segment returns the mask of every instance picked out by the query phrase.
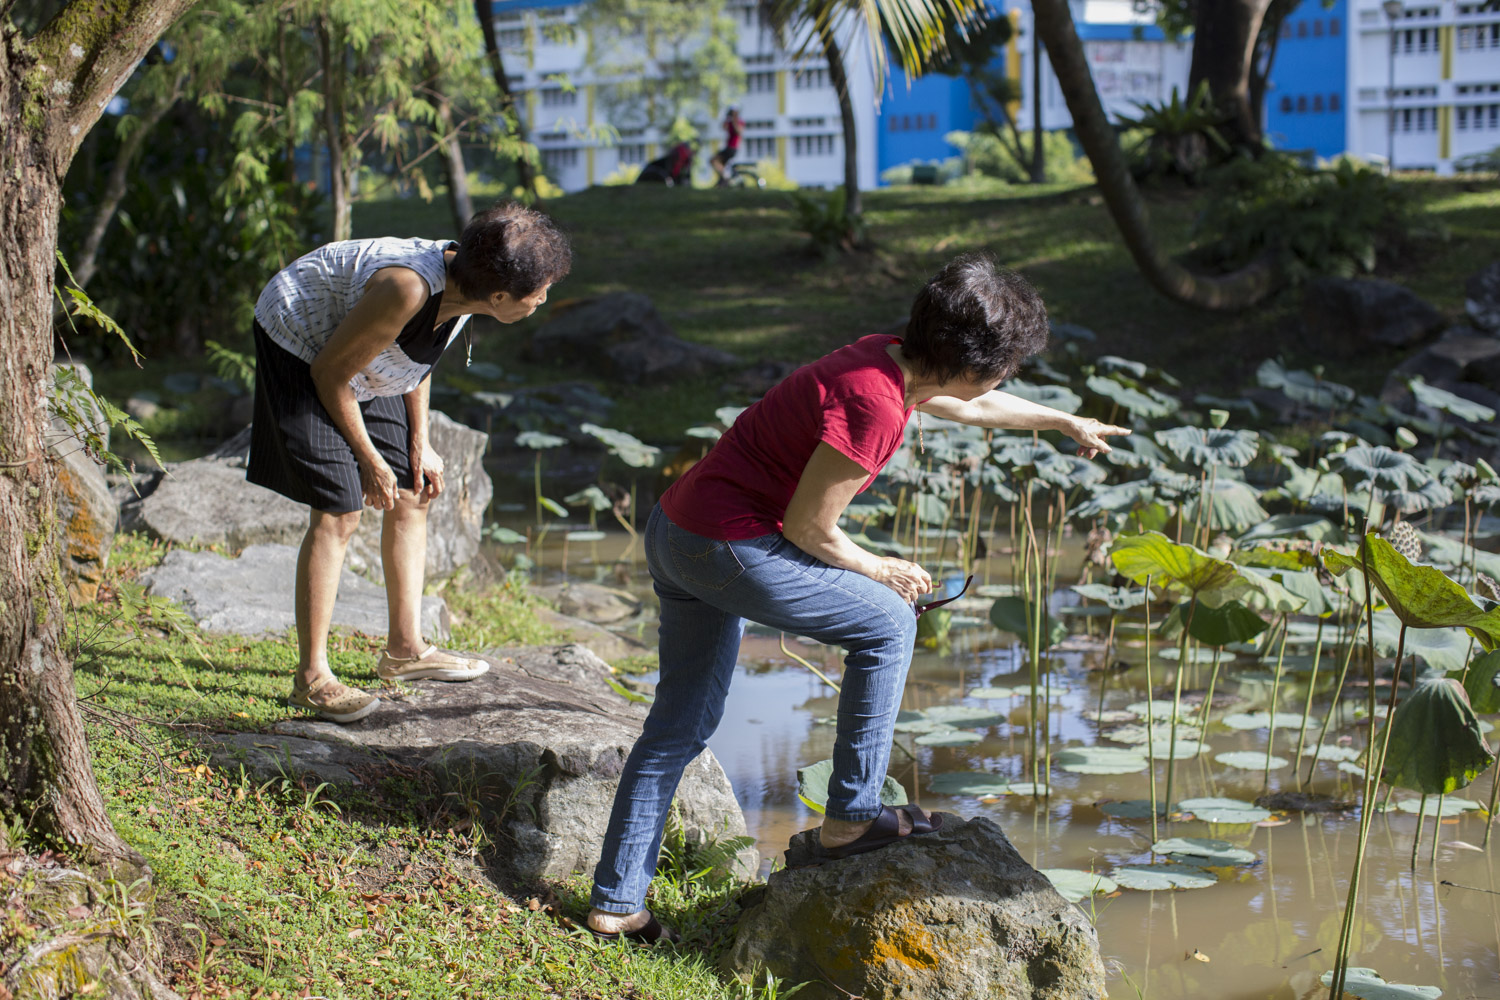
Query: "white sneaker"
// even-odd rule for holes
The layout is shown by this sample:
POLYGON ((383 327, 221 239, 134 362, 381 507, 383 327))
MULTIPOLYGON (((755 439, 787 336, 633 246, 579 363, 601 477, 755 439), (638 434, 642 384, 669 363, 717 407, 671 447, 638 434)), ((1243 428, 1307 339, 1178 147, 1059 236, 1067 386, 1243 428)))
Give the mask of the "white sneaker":
POLYGON ((448 681, 468 681, 483 675, 490 669, 491 664, 479 656, 445 649, 433 645, 416 657, 404 658, 393 657, 387 651, 382 656, 377 666, 377 674, 385 681, 407 681, 425 679, 448 681))

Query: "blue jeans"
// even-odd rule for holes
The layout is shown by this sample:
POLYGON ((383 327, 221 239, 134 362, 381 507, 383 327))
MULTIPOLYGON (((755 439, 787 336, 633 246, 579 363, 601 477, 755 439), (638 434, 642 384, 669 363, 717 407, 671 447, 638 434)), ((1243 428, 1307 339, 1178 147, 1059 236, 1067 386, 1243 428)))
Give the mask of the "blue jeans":
POLYGON ((895 720, 915 640, 915 613, 894 591, 861 574, 833 567, 801 551, 778 532, 749 540, 723 541, 698 536, 672 523, 659 506, 652 510, 645 533, 647 561, 660 602, 660 674, 654 703, 621 776, 594 885, 591 905, 606 912, 626 914, 640 910, 658 858, 666 815, 685 767, 702 752, 721 719, 746 619, 846 649, 826 816, 840 821, 870 821, 881 813, 880 793, 887 768, 895 720))

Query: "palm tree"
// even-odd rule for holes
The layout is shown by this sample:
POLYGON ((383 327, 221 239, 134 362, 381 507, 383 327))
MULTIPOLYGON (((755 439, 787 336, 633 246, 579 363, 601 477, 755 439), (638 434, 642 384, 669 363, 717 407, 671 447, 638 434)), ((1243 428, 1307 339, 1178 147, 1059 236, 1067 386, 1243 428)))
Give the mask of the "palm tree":
POLYGON ((1165 254, 1152 234, 1147 205, 1130 172, 1113 126, 1109 123, 1097 93, 1067 0, 1033 0, 1034 27, 1047 51, 1074 124, 1075 133, 1089 159, 1107 207, 1139 270, 1151 285, 1169 298, 1210 309, 1235 310, 1248 308, 1265 299, 1280 286, 1281 276, 1273 258, 1264 256, 1232 274, 1216 276, 1196 275, 1165 254))

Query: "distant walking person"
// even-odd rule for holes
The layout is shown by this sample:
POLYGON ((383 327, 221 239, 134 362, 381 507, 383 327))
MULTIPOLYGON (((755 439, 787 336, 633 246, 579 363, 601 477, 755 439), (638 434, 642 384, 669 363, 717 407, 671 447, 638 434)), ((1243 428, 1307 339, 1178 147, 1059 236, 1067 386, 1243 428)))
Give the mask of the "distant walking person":
POLYGON ((300 661, 288 702, 343 724, 368 716, 379 698, 338 682, 329 669, 326 645, 346 549, 366 504, 383 511, 381 550, 390 614, 387 647, 376 668, 382 680, 471 680, 490 669, 483 660, 426 643, 420 625, 429 502, 444 489, 444 465, 427 438, 432 367, 475 313, 509 324, 530 316, 572 266, 569 242, 548 217, 511 202, 475 215, 458 242, 383 237, 330 243, 296 260, 272 278, 257 301, 253 329, 258 363, 248 479, 310 507, 309 527, 300 548, 294 587, 300 661))
POLYGON ((744 124, 737 108, 731 106, 726 113, 723 124, 726 136, 725 146, 712 157, 710 164, 718 176, 717 186, 727 186, 729 182, 728 164, 736 157, 739 148, 744 124))

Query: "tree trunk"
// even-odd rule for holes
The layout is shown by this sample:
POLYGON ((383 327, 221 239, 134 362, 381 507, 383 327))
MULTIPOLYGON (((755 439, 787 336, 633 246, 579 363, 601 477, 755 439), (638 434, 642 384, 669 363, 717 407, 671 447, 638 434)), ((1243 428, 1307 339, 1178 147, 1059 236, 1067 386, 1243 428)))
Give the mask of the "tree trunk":
POLYGON ((121 143, 105 184, 99 205, 84 239, 76 262, 70 262, 77 285, 85 289, 97 268, 97 254, 103 238, 118 209, 126 190, 127 175, 146 139, 180 98, 176 84, 167 99, 152 107, 147 114, 141 117, 133 130, 121 143))
POLYGON ((468 185, 467 170, 459 137, 454 122, 451 103, 446 94, 437 89, 439 84, 435 77, 433 86, 437 94, 437 112, 441 133, 438 138, 443 148, 443 161, 447 182, 448 201, 455 223, 455 234, 461 234, 474 214, 473 204, 468 185))
MULTIPOLYGON (((519 112, 504 65, 495 30, 492 0, 475 0, 475 10, 482 32, 487 56, 501 99, 501 111, 508 122, 514 122, 514 134, 516 139, 523 144, 528 141, 525 123, 519 112)), ((534 195, 536 191, 535 172, 532 164, 524 152, 515 159, 519 188, 534 195)))
POLYGON ((6 364, 0 365, 0 821, 60 842, 83 860, 135 868, 145 862, 113 829, 95 781, 69 662, 60 645, 65 593, 59 573, 58 472, 42 438, 50 422, 47 402, 53 346, 51 308, 62 179, 81 141, 150 46, 190 6, 193 0, 160 0, 154 3, 102 4, 74 0, 28 41, 8 21, 0 38, 0 259, 1 343, 6 364))
POLYGON ((828 67, 830 83, 836 91, 839 102, 843 136, 844 156, 844 186, 846 197, 846 211, 851 218, 860 215, 862 210, 858 174, 856 125, 843 58, 832 27, 826 20, 820 20, 817 29, 828 67))
POLYGON ((1228 118, 1220 130, 1231 145, 1257 152, 1262 148, 1261 116, 1252 97, 1251 81, 1261 26, 1272 0, 1198 0, 1188 90, 1189 95, 1194 94, 1201 83, 1206 82, 1216 105, 1228 118))
POLYGON ((1043 50, 1040 36, 1033 23, 1032 40, 1032 93, 1033 119, 1031 161, 1029 167, 1029 175, 1032 183, 1041 184, 1045 179, 1045 154, 1043 144, 1042 77, 1042 62, 1043 50))
POLYGON ((1237 310, 1256 305, 1279 287, 1281 276, 1271 259, 1263 258, 1230 275, 1199 277, 1167 257, 1157 244, 1151 230, 1147 207, 1118 143, 1116 132, 1108 121, 1094 85, 1067 0, 1033 0, 1035 26, 1044 43, 1074 124, 1075 132, 1091 162, 1102 196, 1129 252, 1147 281, 1168 298, 1212 309, 1237 310))
POLYGON ((1260 134, 1264 134, 1264 109, 1266 92, 1278 49, 1281 25, 1289 14, 1295 10, 1300 0, 1272 0, 1262 22, 1252 64, 1249 82, 1250 106, 1260 134))
MULTIPOLYGON (((352 211, 350 201, 341 109, 340 74, 334 60, 334 48, 325 17, 319 17, 316 28, 323 75, 324 105, 324 125, 329 163, 329 186, 333 220, 332 235, 333 242, 352 239, 352 211)), ((340 66, 345 55, 341 46, 337 51, 340 66)))

